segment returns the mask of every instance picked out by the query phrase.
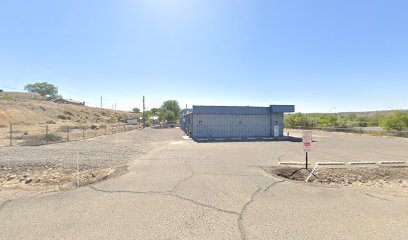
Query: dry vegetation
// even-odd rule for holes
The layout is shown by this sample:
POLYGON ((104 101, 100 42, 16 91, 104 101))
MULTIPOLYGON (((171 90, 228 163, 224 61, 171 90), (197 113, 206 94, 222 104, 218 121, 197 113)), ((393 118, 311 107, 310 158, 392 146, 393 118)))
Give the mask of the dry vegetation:
POLYGON ((70 140, 76 140, 84 138, 89 138, 105 134, 111 134, 124 129, 113 129, 113 127, 129 118, 140 116, 135 113, 75 105, 67 104, 59 104, 32 97, 32 93, 14 93, 12 94, 0 93, 0 146, 8 146, 10 134, 9 125, 12 124, 12 137, 13 145, 42 145, 45 141, 52 142, 58 142, 70 140), (88 129, 83 134, 82 130, 83 128, 88 129), (67 128, 71 132, 67 135, 67 128))
POLYGON ((120 111, 116 111, 108 109, 104 109, 67 104, 58 104, 42 100, 26 99, 7 96, 0 97, 0 126, 7 126, 10 124, 8 123, 30 125, 44 123, 48 123, 52 124, 57 123, 71 123, 75 124, 90 123, 114 123, 118 121, 123 120, 129 117, 135 117, 135 113, 120 111))

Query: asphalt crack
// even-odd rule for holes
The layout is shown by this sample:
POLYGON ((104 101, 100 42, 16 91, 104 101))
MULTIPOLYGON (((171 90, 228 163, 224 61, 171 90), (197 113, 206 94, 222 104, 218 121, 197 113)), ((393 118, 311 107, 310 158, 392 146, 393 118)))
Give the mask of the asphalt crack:
POLYGON ((258 187, 258 188, 251 196, 250 200, 245 204, 244 205, 240 212, 238 216, 238 229, 240 233, 241 239, 243 240, 247 239, 246 232, 245 233, 245 228, 242 221, 245 213, 249 205, 254 202, 255 196, 260 192, 262 188, 260 187, 258 187))
POLYGON ((370 193, 362 193, 365 195, 372 198, 385 201, 391 201, 389 199, 383 198, 369 194, 370 193))
POLYGON ((215 207, 215 206, 205 204, 198 202, 193 199, 187 198, 179 195, 173 194, 169 194, 169 196, 172 196, 182 200, 187 201, 196 205, 197 205, 208 208, 212 209, 216 211, 226 213, 235 215, 239 216, 240 214, 237 212, 223 209, 215 207))
MULTIPOLYGON (((232 211, 219 208, 218 208, 214 206, 202 203, 199 202, 193 199, 188 198, 172 193, 168 191, 141 191, 121 190, 105 190, 97 188, 93 186, 88 187, 92 189, 99 192, 115 194, 116 193, 120 193, 141 194, 145 194, 149 195, 154 194, 165 196, 168 196, 178 198, 178 199, 192 203, 196 205, 215 210, 215 211, 224 213, 231 214, 238 216, 240 214, 239 213, 232 211)), ((3 203, 0 206, 1 208, 3 204, 3 203)))
MULTIPOLYGON (((250 204, 252 204, 255 200, 256 196, 261 192, 262 188, 260 187, 258 187, 258 188, 251 196, 250 200, 245 204, 241 210, 240 214, 238 216, 238 227, 241 237, 242 240, 246 240, 247 238, 244 224, 243 223, 243 219, 248 208, 250 204)), ((262 191, 265 192, 269 190, 269 189, 278 184, 284 182, 286 182, 286 180, 282 180, 280 181, 276 181, 265 187, 266 188, 262 191)))
POLYGON ((280 183, 286 182, 286 180, 279 180, 281 181, 277 181, 271 184, 267 187, 265 188, 264 192, 268 191, 269 189, 276 185, 280 183))
POLYGON ((173 193, 180 187, 180 186, 183 182, 187 181, 193 177, 195 173, 193 172, 191 172, 189 176, 182 179, 178 181, 174 187, 168 192, 173 193))
POLYGON ((263 175, 259 175, 243 174, 231 174, 215 173, 200 172, 197 172, 193 174, 202 175, 219 176, 232 176, 241 177, 239 176, 248 177, 264 177, 263 175))
POLYGON ((166 191, 141 191, 123 190, 105 190, 97 188, 93 186, 87 186, 90 188, 96 191, 106 193, 124 193, 141 194, 157 194, 166 195, 170 195, 170 192, 166 191))

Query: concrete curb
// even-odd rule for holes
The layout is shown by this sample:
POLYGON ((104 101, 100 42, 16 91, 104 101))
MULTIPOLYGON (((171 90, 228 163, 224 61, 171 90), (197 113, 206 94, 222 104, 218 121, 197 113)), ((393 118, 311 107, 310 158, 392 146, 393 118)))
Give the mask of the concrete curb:
MULTIPOLYGON (((305 165, 305 162, 279 162, 279 164, 284 165, 305 165)), ((310 163, 309 164, 310 166, 310 163)))
POLYGON ((404 164, 407 162, 403 161, 380 161, 377 163, 382 164, 404 164))
POLYGON ((319 162, 319 165, 345 165, 345 162, 319 162))
POLYGON ((364 162, 349 162, 350 165, 369 165, 376 164, 376 162, 372 161, 366 161, 364 162))

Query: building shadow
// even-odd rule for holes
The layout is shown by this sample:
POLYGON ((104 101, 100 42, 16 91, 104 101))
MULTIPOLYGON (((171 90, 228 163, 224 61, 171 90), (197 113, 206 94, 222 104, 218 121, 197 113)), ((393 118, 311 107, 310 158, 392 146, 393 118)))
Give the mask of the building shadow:
POLYGON ((232 142, 302 142, 302 138, 287 136, 283 137, 275 138, 198 138, 192 138, 192 140, 198 143, 213 143, 232 142))

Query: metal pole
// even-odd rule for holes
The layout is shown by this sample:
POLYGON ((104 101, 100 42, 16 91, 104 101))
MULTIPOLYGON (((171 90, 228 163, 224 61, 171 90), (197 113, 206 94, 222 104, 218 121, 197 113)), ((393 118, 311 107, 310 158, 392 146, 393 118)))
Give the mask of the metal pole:
POLYGON ((306 152, 306 166, 305 167, 307 171, 308 168, 308 152, 306 152))
POLYGON ((77 187, 79 187, 79 152, 77 152, 77 156, 76 163, 77 167, 76 165, 77 169, 76 168, 77 172, 76 170, 77 174, 77 187))
POLYGON ((104 135, 106 135, 107 131, 107 121, 105 125, 105 130, 104 135))
POLYGON ((143 121, 143 127, 144 129, 146 125, 145 124, 145 96, 143 96, 143 115, 142 113, 143 121))
POLYGON ((67 140, 69 143, 70 139, 70 126, 67 126, 67 140))
POLYGON ((12 125, 10 122, 10 127, 9 134, 10 140, 9 138, 10 142, 10 146, 12 146, 12 125))

